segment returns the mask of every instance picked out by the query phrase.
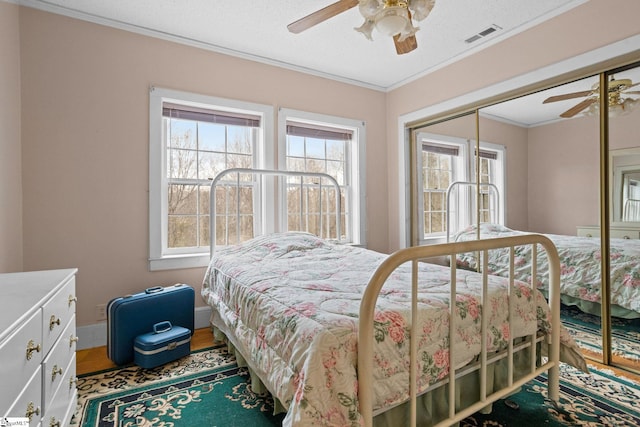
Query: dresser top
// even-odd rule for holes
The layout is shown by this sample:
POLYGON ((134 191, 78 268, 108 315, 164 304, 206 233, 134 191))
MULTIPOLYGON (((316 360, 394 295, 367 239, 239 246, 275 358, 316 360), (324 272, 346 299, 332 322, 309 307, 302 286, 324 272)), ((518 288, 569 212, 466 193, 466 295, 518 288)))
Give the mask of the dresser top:
POLYGON ((12 273, 0 274, 0 340, 9 334, 58 290, 76 273, 78 269, 62 269, 58 270, 52 270, 12 273))

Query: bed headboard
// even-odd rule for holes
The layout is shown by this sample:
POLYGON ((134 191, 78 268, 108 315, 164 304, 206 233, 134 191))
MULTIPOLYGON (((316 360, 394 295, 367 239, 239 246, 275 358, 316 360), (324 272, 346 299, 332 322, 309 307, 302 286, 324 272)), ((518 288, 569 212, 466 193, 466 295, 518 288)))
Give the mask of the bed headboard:
MULTIPOLYGON (((447 190, 446 201, 446 242, 450 242, 451 226, 451 201, 452 199, 451 195, 453 191, 463 187, 476 187, 476 182, 457 181, 450 184, 447 190)), ((495 196, 496 210, 496 215, 500 211, 499 207, 500 200, 498 187, 494 184, 490 183, 479 183, 480 187, 486 187, 495 196)), ((496 217, 494 222, 499 222, 496 217)), ((474 215, 470 215, 471 218, 474 215)))
POLYGON ((210 254, 213 255, 218 240, 217 217, 224 217, 226 221, 224 240, 225 244, 234 244, 260 234, 278 231, 302 231, 311 232, 323 238, 342 241, 342 198, 340 186, 335 178, 325 173, 246 168, 230 168, 219 173, 211 182, 209 206, 210 218, 209 224, 210 254), (294 230, 288 228, 288 212, 287 205, 292 203, 287 200, 289 193, 300 190, 298 204, 299 227, 294 230), (241 192, 250 193, 248 197, 251 201, 251 215, 247 214, 247 207, 241 206, 241 192), (247 221, 248 216, 253 223, 251 236, 243 235, 242 223, 247 221), (221 214, 220 201, 217 196, 220 189, 225 191, 224 204, 225 213, 221 214), (230 209, 228 191, 235 191, 234 205, 230 209), (335 206, 330 206, 327 193, 335 193, 335 206), (314 224, 304 220, 311 215, 318 218, 314 224), (267 212, 265 208, 267 201, 272 202, 271 207, 273 212, 267 212), (335 221, 335 237, 331 232, 331 221, 335 221), (270 215, 277 221, 268 221, 270 215), (320 233, 312 231, 313 225, 320 233))
POLYGON ((640 221, 640 200, 634 199, 627 199, 625 202, 623 212, 623 221, 632 222, 636 222, 640 221))

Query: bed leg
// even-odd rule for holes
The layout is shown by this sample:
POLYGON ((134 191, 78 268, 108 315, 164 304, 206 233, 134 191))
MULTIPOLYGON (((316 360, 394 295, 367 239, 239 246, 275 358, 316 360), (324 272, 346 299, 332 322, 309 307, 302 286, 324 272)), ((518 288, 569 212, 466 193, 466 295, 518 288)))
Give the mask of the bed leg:
POLYGON ((557 363, 556 365, 549 369, 548 374, 548 391, 549 399, 553 402, 555 406, 559 406, 559 367, 557 363))

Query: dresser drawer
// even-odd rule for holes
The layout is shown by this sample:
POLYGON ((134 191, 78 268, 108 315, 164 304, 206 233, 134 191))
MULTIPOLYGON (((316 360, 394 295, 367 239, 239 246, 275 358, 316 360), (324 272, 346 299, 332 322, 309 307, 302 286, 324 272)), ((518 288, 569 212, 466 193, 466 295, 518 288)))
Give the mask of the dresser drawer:
POLYGON ((59 387, 53 397, 50 404, 45 410, 45 415, 42 420, 44 426, 68 426, 77 404, 77 392, 75 383, 76 367, 76 359, 74 355, 65 369, 66 373, 59 387))
POLYGON ((32 377, 42 361, 42 312, 38 310, 4 342, 0 343, 0 377, 2 381, 0 388, 0 414, 5 413, 13 403, 20 392, 32 377), (27 348, 34 349, 29 352, 27 348))
POLYGON ((41 373, 40 368, 38 368, 17 399, 6 413, 2 414, 6 417, 28 417, 30 420, 29 427, 36 427, 40 422, 42 411, 42 407, 41 400, 42 396, 41 389, 41 373))
POLYGON ((47 354, 71 318, 75 313, 75 275, 69 279, 69 280, 43 307, 43 344, 44 354, 47 354))
POLYGON ((640 239, 640 230, 635 229, 610 228, 610 238, 634 239, 640 239))
POLYGON ((55 393, 68 376, 67 369, 68 369, 70 360, 74 357, 76 349, 76 343, 75 316, 72 316, 66 327, 62 333, 60 338, 46 357, 43 363, 42 380, 43 388, 43 403, 45 411, 48 412, 48 408, 55 393))

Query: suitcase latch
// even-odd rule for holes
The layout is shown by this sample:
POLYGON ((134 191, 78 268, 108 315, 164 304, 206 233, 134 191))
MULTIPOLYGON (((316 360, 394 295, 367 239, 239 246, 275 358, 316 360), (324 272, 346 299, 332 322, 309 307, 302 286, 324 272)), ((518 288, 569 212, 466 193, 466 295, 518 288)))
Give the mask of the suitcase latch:
POLYGON ((170 350, 172 350, 176 348, 177 346, 177 342, 172 342, 167 345, 167 349, 170 350))

